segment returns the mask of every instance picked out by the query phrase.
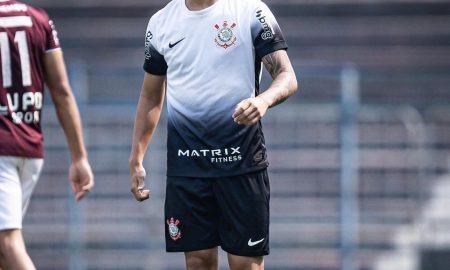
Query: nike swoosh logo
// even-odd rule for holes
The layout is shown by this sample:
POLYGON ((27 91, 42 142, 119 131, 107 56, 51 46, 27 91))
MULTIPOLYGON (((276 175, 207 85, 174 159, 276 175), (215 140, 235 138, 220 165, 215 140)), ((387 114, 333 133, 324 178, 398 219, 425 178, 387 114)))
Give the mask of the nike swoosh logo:
POLYGON ((249 246, 251 247, 256 245, 264 241, 265 238, 263 238, 261 239, 253 242, 252 239, 249 239, 248 243, 248 247, 249 246))
POLYGON ((175 43, 174 44, 170 43, 169 44, 169 48, 173 48, 174 47, 185 39, 184 37, 183 39, 182 39, 175 43))

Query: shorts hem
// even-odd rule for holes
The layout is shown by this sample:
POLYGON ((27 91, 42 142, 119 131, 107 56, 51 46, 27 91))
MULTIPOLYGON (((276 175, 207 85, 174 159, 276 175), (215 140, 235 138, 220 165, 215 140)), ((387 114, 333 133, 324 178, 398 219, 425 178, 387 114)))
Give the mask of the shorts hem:
POLYGON ((239 251, 235 251, 226 247, 222 246, 221 245, 222 250, 232 255, 238 256, 249 257, 261 257, 266 256, 270 254, 270 250, 257 251, 253 252, 243 251, 245 252, 239 251))
POLYGON ((24 152, 16 151, 10 150, 12 151, 5 150, 4 151, 0 151, 0 156, 5 157, 25 158, 38 159, 43 159, 44 157, 44 152, 40 150, 39 150, 36 152, 24 152))
POLYGON ((12 230, 16 230, 14 229, 20 230, 22 229, 22 225, 14 224, 8 224, 6 225, 0 225, 0 232, 3 231, 12 230))
POLYGON ((196 251, 205 250, 217 247, 221 244, 213 244, 211 245, 206 245, 200 246, 202 245, 192 247, 188 247, 184 248, 183 247, 177 248, 167 248, 166 246, 166 252, 170 253, 185 252, 189 252, 196 251))

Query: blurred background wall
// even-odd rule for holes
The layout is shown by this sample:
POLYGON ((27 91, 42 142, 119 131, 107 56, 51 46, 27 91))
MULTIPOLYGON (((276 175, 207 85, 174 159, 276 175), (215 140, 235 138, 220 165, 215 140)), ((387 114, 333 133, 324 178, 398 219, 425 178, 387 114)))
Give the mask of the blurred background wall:
MULTIPOLYGON (((266 269, 335 270, 419 270, 450 269, 446 263, 440 264, 450 243, 449 179, 450 129, 450 1, 438 0, 267 0, 282 26, 290 46, 289 53, 300 81, 300 92, 284 104, 271 110, 263 122, 269 152, 272 193, 271 241, 272 253, 266 260, 266 269)), ((108 270, 117 269, 156 270, 183 269, 183 255, 165 254, 163 208, 165 177, 165 114, 148 153, 145 165, 149 173, 148 183, 152 191, 152 200, 137 204, 129 192, 128 159, 135 110, 142 78, 144 32, 149 18, 168 1, 160 0, 24 0, 24 2, 45 8, 56 23, 70 72, 71 82, 80 105, 90 157, 96 177, 96 188, 84 203, 75 204, 68 188, 68 153, 64 137, 52 107, 48 105, 44 113, 44 130, 46 137, 46 165, 25 220, 24 233, 30 253, 39 270, 108 270)), ((222 254, 221 269, 226 269, 226 261, 222 254)), ((264 85, 269 81, 266 73, 264 85)))

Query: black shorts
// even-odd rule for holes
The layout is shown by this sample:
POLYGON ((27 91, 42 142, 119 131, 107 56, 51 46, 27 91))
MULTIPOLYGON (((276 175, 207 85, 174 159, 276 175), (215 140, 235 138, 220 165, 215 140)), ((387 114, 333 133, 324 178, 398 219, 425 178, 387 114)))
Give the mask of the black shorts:
POLYGON ((165 221, 166 251, 171 252, 186 252, 213 248, 219 246, 225 251, 231 254, 241 256, 263 256, 269 254, 269 210, 270 190, 267 169, 243 175, 223 178, 202 178, 168 177, 166 189, 165 214, 165 221))

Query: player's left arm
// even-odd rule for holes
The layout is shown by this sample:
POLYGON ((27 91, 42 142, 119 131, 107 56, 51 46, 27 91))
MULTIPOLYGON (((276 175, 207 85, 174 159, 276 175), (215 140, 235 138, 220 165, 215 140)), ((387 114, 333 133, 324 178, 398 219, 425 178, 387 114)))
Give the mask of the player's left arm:
POLYGON ((286 50, 278 50, 267 55, 262 58, 265 67, 271 75, 273 79, 273 81, 269 88, 257 97, 244 100, 238 104, 233 115, 234 121, 239 124, 246 125, 253 125, 260 121, 269 108, 273 107, 285 101, 297 91, 298 87, 297 79, 286 50))
POLYGON ((55 105, 57 116, 66 136, 70 151, 72 161, 69 172, 69 176, 72 188, 78 202, 82 198, 94 187, 94 179, 88 159, 83 139, 82 126, 78 108, 70 86, 63 57, 61 50, 44 54, 44 63, 46 74, 46 82, 53 101, 55 105))

